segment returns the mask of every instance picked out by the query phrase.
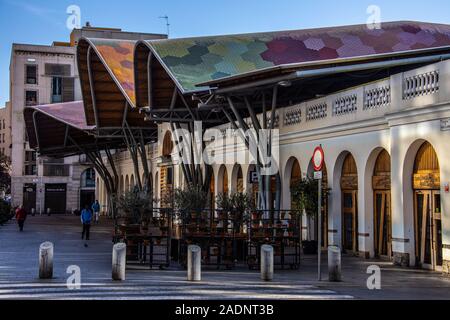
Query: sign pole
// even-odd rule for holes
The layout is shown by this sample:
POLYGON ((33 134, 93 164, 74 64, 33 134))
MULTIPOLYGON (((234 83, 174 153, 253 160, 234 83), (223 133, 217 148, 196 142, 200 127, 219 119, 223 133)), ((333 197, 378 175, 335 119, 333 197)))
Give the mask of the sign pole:
POLYGON ((317 241, 318 249, 318 280, 321 281, 321 258, 322 236, 322 184, 323 174, 322 170, 324 165, 324 152, 321 145, 314 150, 313 161, 315 173, 315 178, 318 182, 318 211, 317 228, 318 232, 317 233, 318 237, 317 241))
POLYGON ((318 280, 321 281, 321 260, 322 232, 321 228, 322 226, 322 213, 321 206, 322 194, 321 196, 322 190, 322 179, 321 177, 318 181, 318 280))

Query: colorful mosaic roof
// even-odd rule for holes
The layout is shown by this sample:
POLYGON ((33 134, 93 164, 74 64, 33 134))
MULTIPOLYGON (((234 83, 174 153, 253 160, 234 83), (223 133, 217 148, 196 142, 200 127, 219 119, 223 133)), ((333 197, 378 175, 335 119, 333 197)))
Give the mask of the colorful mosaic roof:
POLYGON ((407 51, 450 46, 450 25, 445 25, 415 22, 392 22, 382 24, 382 28, 378 30, 371 30, 363 25, 264 33, 179 39, 157 40, 146 41, 148 45, 163 63, 168 71, 177 82, 183 91, 187 92, 201 89, 195 85, 218 79, 288 64, 310 63, 336 59, 371 56, 378 54, 392 54, 407 51))
POLYGON ((35 106, 30 108, 37 110, 53 118, 58 121, 65 123, 71 126, 80 130, 93 130, 96 126, 88 126, 86 122, 85 112, 82 100, 73 102, 63 103, 45 105, 35 106))
POLYGON ((135 91, 134 84, 135 86, 134 73, 134 55, 135 41, 123 40, 97 39, 86 39, 92 44, 99 55, 104 61, 106 65, 110 70, 113 76, 120 86, 120 88, 133 107, 136 101, 135 96, 135 91))

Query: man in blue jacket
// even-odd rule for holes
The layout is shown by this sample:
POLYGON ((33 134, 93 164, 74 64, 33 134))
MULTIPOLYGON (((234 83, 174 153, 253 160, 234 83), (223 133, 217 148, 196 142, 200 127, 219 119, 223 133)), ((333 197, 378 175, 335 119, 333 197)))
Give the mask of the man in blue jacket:
POLYGON ((89 209, 89 206, 87 205, 84 206, 86 207, 82 210, 81 215, 81 221, 83 225, 82 234, 82 239, 84 239, 86 234, 86 240, 89 241, 90 233, 90 227, 92 219, 92 213, 89 209))
POLYGON ((99 201, 97 200, 92 204, 91 208, 94 214, 94 219, 96 224, 100 223, 99 222, 100 206, 99 201))

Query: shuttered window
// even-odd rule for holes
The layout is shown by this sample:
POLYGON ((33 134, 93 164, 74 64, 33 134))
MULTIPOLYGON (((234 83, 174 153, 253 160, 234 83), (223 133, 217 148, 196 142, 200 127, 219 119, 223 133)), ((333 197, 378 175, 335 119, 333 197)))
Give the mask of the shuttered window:
POLYGON ((74 96, 74 78, 63 78, 62 81, 62 101, 65 102, 70 102, 74 101, 75 97, 74 96))

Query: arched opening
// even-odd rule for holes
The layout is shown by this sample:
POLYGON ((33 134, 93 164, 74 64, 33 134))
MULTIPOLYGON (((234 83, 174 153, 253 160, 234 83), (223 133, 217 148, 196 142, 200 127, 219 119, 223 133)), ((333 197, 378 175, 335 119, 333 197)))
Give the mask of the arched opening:
MULTIPOLYGON (((89 168, 82 172, 81 176, 80 191, 80 197, 79 199, 80 201, 79 206, 81 211, 86 205, 90 206, 94 203, 96 196, 96 186, 100 187, 99 183, 96 184, 96 178, 95 171, 93 168, 89 168)), ((98 192, 97 197, 101 196, 100 192, 98 192)))
POLYGON ((155 207, 159 207, 160 206, 160 202, 159 185, 159 172, 156 172, 154 180, 154 205, 155 207))
POLYGON ((133 191, 136 184, 135 183, 135 179, 133 174, 132 173, 130 180, 130 191, 133 191))
POLYGON ((342 234, 343 236, 342 241, 343 249, 348 252, 358 253, 358 213, 357 209, 358 187, 358 177, 357 166, 354 158, 349 152, 344 161, 342 168, 341 182, 342 200, 342 234))
POLYGON ((258 194, 259 188, 258 183, 258 179, 256 171, 256 166, 252 164, 252 165, 249 166, 247 176, 246 178, 248 182, 248 186, 249 190, 246 191, 251 195, 253 202, 254 207, 257 207, 258 203, 258 194))
POLYGON ((374 216, 374 248, 376 256, 391 259, 392 255, 392 244, 391 240, 392 236, 391 198, 391 159, 389 153, 383 149, 379 154, 376 160, 373 172, 372 183, 374 204, 373 208, 374 216))
POLYGON ((412 182, 414 192, 415 224, 415 251, 417 264, 424 268, 436 270, 442 267, 442 235, 441 212, 440 183, 440 169, 438 157, 432 145, 428 142, 424 142, 419 149, 415 158, 412 182))
POLYGON ((227 168, 223 165, 222 165, 219 170, 218 177, 218 189, 219 187, 218 193, 221 194, 227 194, 229 193, 228 180, 228 175, 227 168))
POLYGON ((130 176, 126 175, 125 182, 125 193, 130 191, 130 184, 129 177, 130 176))
MULTIPOLYGON (((256 170, 256 166, 252 164, 249 166, 248 173, 247 177, 249 185, 249 190, 246 191, 253 196, 252 197, 255 204, 255 207, 261 209, 263 206, 259 197, 259 184, 258 175, 256 170)), ((268 209, 272 210, 277 206, 275 205, 276 199, 276 190, 277 188, 276 175, 270 177, 270 186, 268 204, 268 209)), ((267 179, 267 176, 262 176, 261 179, 267 179)))
POLYGON ((124 178, 122 174, 120 177, 119 186, 119 195, 124 194, 125 192, 124 178))
POLYGON ((215 196, 216 198, 215 191, 215 178, 214 173, 213 171, 211 175, 210 186, 210 208, 213 210, 215 210, 215 196))
POLYGON ((295 209, 295 206, 293 197, 291 191, 294 186, 302 179, 301 172, 300 164, 298 160, 294 157, 293 157, 288 160, 285 170, 285 177, 289 182, 290 203, 290 207, 292 210, 295 209))
POLYGON ((162 156, 167 158, 171 157, 174 145, 173 144, 172 135, 170 131, 167 131, 164 137, 163 141, 162 156))
POLYGON ((243 193, 244 189, 244 184, 242 167, 240 165, 236 164, 233 169, 232 176, 232 191, 234 192, 243 193))
POLYGON ((160 186, 160 204, 162 208, 167 208, 172 206, 173 190, 173 185, 174 181, 173 172, 172 154, 174 146, 172 138, 172 133, 169 131, 167 131, 164 136, 162 150, 163 164, 160 168, 159 182, 158 183, 160 186))

